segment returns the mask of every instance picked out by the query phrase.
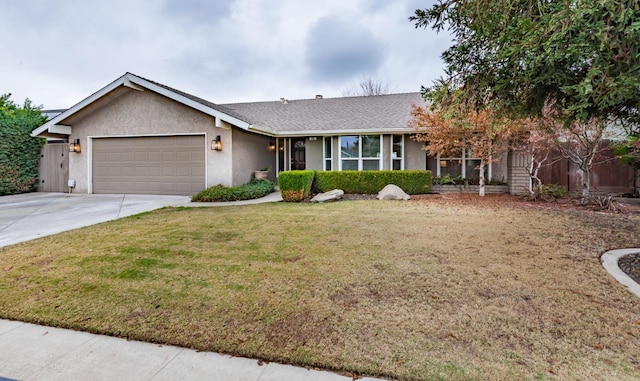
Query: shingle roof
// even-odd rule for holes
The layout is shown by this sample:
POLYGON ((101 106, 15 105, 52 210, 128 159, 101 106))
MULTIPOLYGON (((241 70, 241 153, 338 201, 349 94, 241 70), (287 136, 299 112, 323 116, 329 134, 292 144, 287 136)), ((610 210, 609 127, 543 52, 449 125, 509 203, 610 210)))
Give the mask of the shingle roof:
POLYGON ((411 116, 410 111, 413 104, 423 105, 424 101, 419 92, 370 96, 295 100, 223 104, 217 104, 160 83, 145 78, 139 77, 158 86, 249 124, 255 129, 274 134, 314 134, 367 131, 385 132, 408 131, 407 123, 411 116))
POLYGON ((411 117, 410 111, 413 104, 422 105, 424 101, 418 92, 412 93, 336 98, 312 99, 264 102, 224 104, 222 106, 242 116, 239 118, 264 130, 277 134, 314 133, 334 133, 354 131, 379 130, 383 132, 404 131, 408 130, 407 123, 411 117))

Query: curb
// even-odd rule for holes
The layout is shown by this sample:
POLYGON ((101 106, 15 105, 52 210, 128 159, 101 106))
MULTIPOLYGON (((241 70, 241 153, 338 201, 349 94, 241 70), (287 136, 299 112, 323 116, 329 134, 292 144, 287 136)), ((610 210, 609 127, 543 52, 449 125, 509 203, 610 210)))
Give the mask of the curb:
POLYGON ((632 293, 639 297, 640 297, 640 285, 620 269, 618 265, 618 260, 623 256, 640 253, 640 248, 632 248, 628 249, 622 249, 607 251, 600 258, 600 260, 605 269, 620 283, 627 287, 632 293))

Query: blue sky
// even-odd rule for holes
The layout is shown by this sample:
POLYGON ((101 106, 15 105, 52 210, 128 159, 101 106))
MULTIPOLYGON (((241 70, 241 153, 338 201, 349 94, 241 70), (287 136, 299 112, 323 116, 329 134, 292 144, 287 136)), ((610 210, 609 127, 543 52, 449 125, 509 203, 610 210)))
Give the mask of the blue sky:
POLYGON ((128 71, 196 95, 216 103, 309 98, 321 93, 326 97, 342 96, 347 89, 370 77, 387 83, 391 92, 419 91, 421 85, 429 85, 443 74, 440 54, 452 43, 448 35, 414 27, 407 19, 418 8, 428 8, 434 1, 400 0, 235 0, 223 1, 201 0, 129 0, 89 1, 22 0, 0 2, 0 48, 4 55, 0 63, 0 93, 12 93, 12 101, 22 103, 26 97, 48 109, 70 107, 128 71))

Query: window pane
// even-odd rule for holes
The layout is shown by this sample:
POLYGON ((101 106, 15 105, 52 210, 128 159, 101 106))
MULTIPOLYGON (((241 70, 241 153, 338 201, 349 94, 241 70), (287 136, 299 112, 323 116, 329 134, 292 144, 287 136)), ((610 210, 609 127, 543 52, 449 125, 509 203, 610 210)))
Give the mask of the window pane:
POLYGON ((363 170, 379 170, 380 168, 380 160, 363 160, 363 170))
POLYGON ((441 172, 441 176, 449 175, 453 178, 461 176, 462 172, 461 164, 459 159, 455 159, 453 160, 441 160, 440 162, 441 172))
POLYGON ((395 158, 401 158, 403 155, 403 144, 402 135, 393 135, 393 147, 392 156, 395 158))
POLYGON ((341 157, 346 158, 358 158, 359 154, 359 140, 358 136, 341 136, 340 141, 341 157))
POLYGON ((393 160, 393 165, 392 170, 402 170, 401 165, 401 160, 393 160))
POLYGON ((324 157, 327 158, 331 158, 332 156, 332 137, 325 137, 324 140, 324 157))
MULTIPOLYGON (((480 160, 475 159, 473 160, 466 160, 466 177, 469 179, 479 179, 480 173, 479 168, 480 164, 480 160)), ((485 177, 486 175, 486 165, 485 167, 485 177)))
POLYGON ((332 164, 332 160, 325 160, 325 167, 324 169, 328 171, 332 170, 331 165, 332 164))
POLYGON ((358 160, 342 160, 342 170, 358 170, 358 160))
POLYGON ((376 135, 374 136, 366 135, 362 137, 362 145, 363 143, 362 157, 380 157, 380 136, 376 135))

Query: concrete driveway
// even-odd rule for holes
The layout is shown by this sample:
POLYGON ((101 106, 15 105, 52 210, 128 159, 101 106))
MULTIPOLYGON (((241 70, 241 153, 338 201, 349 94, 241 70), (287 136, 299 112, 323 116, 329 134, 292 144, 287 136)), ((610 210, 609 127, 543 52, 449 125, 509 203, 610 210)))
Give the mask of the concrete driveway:
POLYGON ((53 234, 124 217, 168 206, 184 205, 190 203, 190 196, 136 195, 122 194, 100 195, 74 194, 36 192, 24 194, 0 197, 0 247, 10 245, 53 234))

